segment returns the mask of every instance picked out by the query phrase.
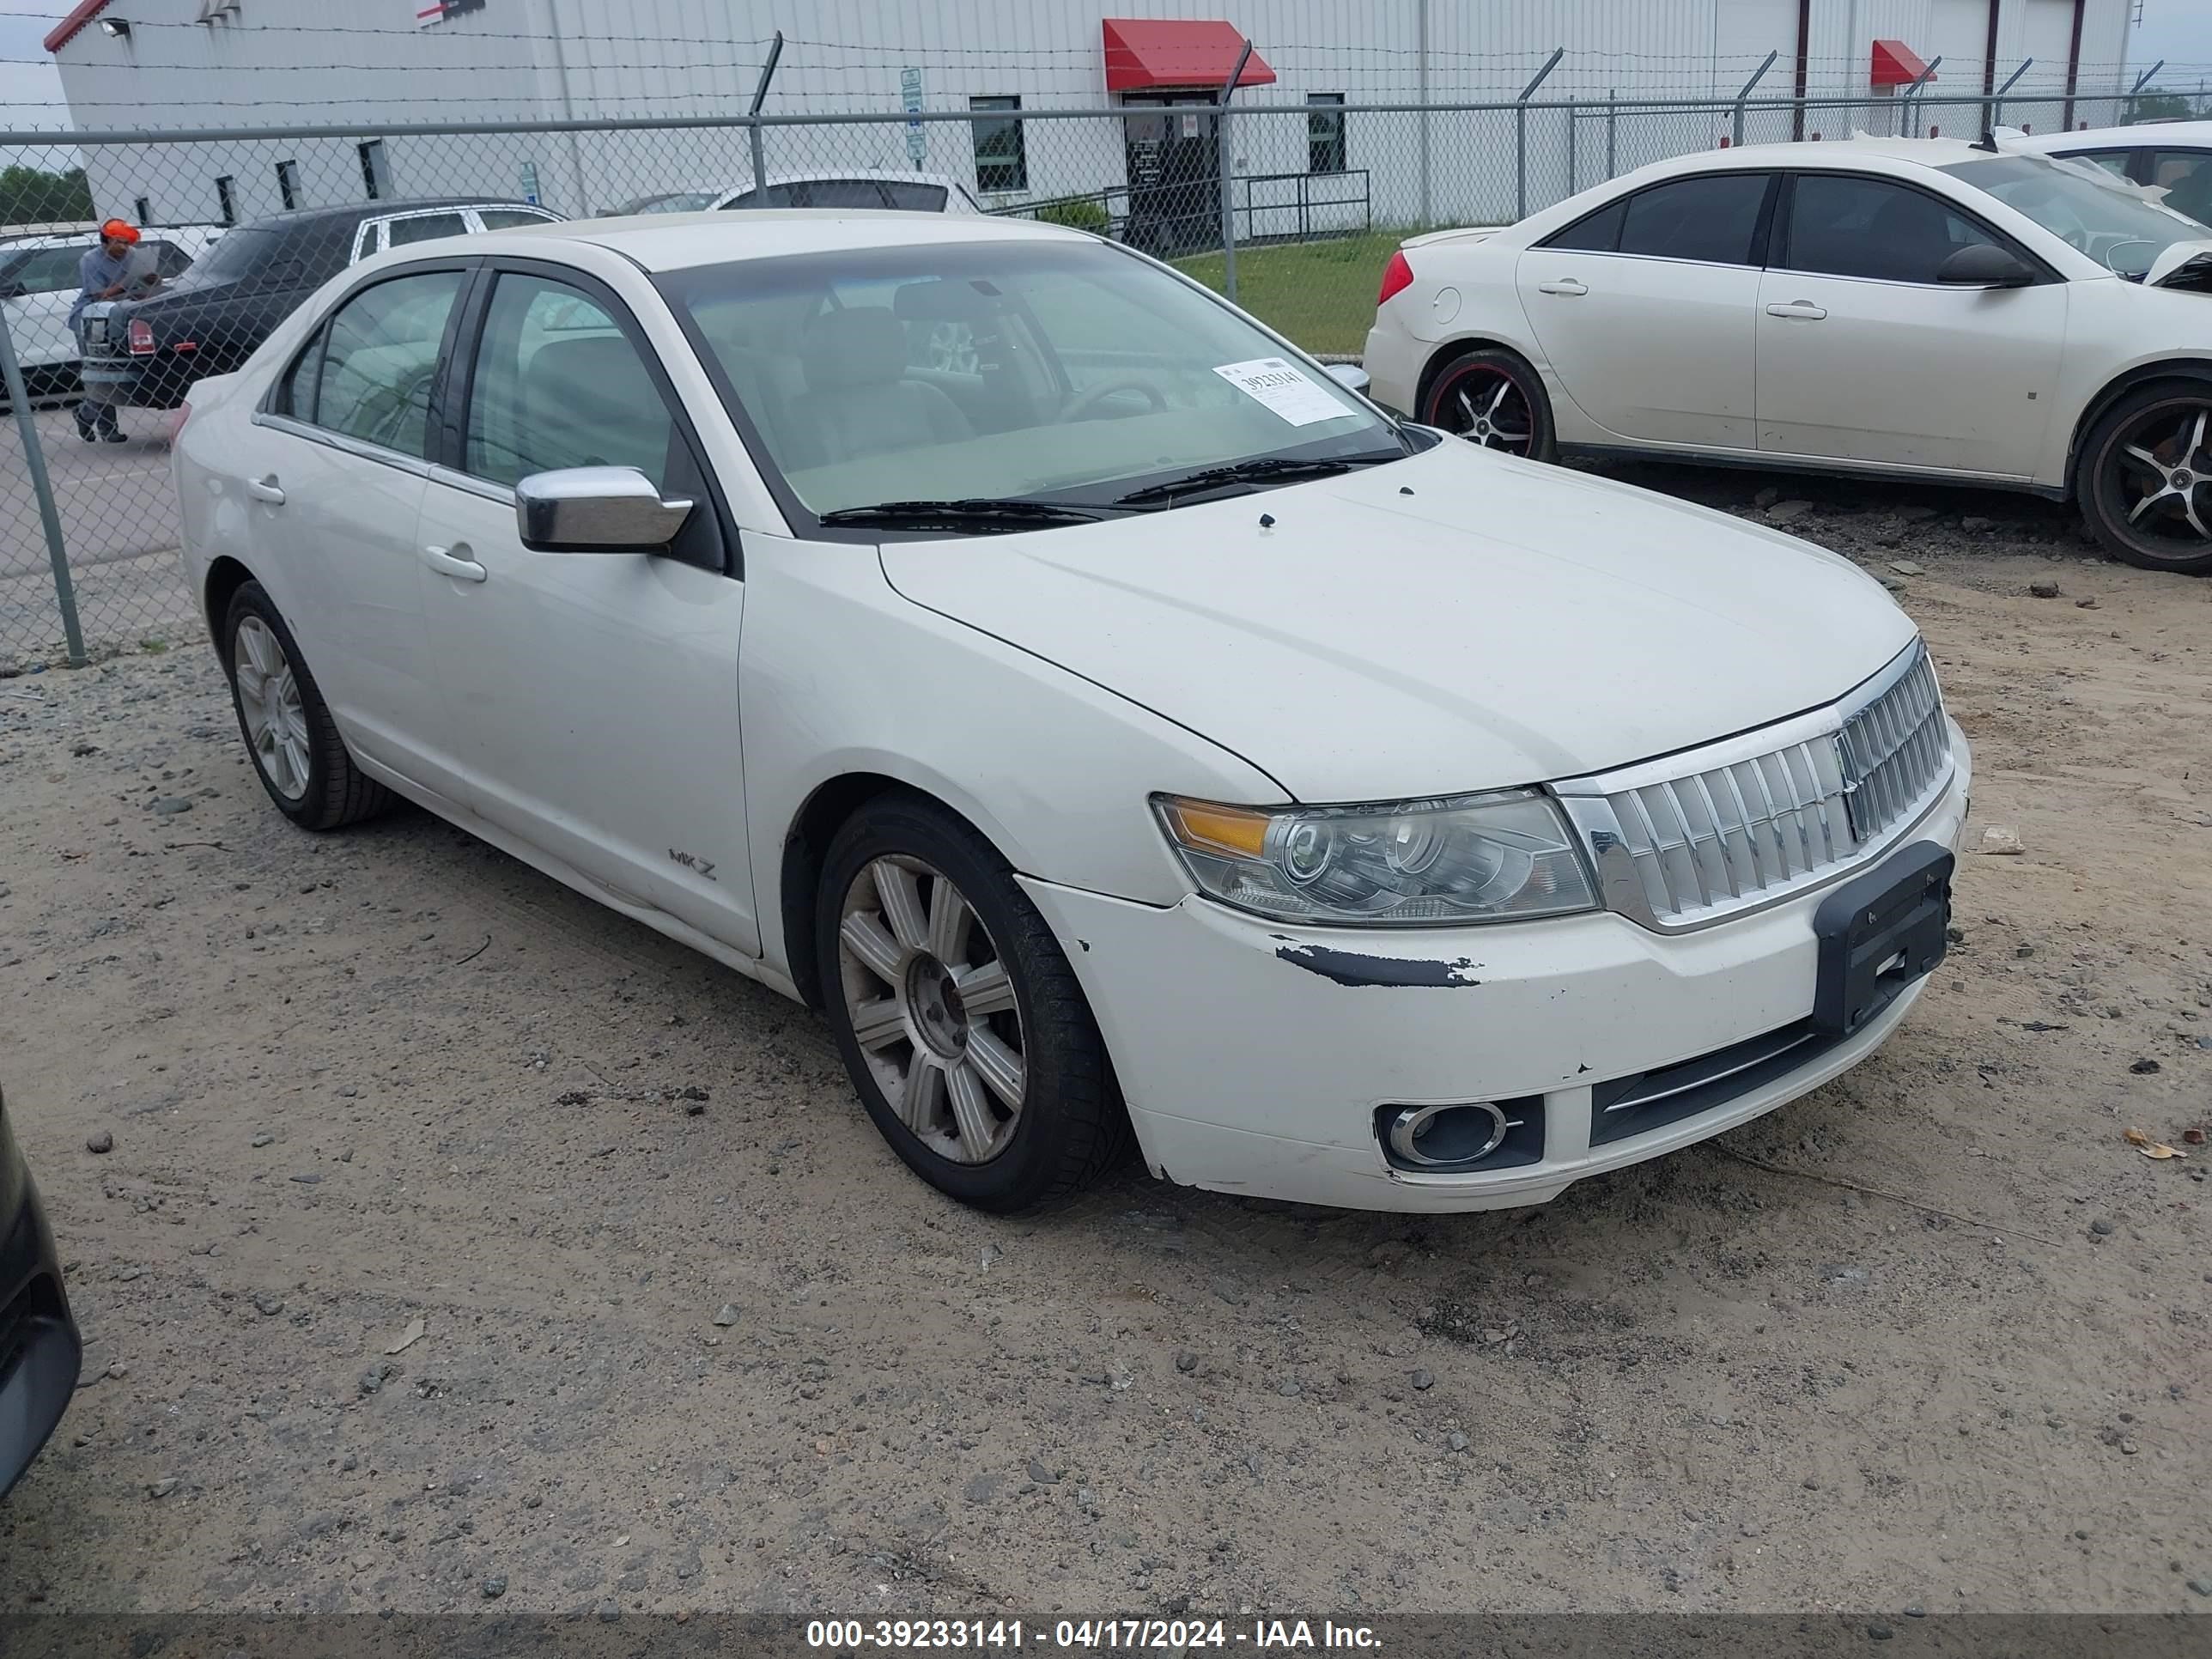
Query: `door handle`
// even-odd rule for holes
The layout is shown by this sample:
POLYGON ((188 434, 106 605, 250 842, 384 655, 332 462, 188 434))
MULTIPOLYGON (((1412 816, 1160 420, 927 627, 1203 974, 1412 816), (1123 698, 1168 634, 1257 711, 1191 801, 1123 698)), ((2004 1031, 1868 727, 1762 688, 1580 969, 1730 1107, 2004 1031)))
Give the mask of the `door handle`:
POLYGON ((1813 320, 1825 319, 1827 313, 1825 308, 1807 300, 1769 304, 1765 308, 1770 316, 1784 319, 1813 320))
POLYGON ((278 485, 276 475, 271 474, 260 480, 247 479, 244 486, 246 494, 252 499, 274 505, 283 505, 286 500, 285 492, 278 485))
POLYGON ((457 544, 453 548, 426 545, 422 550, 422 560, 433 571, 462 580, 481 583, 487 580, 488 573, 484 566, 471 559, 459 556, 470 551, 465 544, 457 544))
POLYGON ((1540 292, 1549 295, 1575 297, 1587 295, 1587 286, 1580 281, 1571 276, 1554 281, 1540 283, 1537 285, 1540 292))

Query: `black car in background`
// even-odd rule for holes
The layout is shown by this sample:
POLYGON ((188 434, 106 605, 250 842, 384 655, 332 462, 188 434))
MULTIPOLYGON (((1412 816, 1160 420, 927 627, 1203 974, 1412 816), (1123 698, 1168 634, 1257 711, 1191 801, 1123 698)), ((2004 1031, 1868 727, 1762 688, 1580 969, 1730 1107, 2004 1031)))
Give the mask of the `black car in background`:
POLYGON ((58 1425, 76 1385, 82 1347, 62 1284, 60 1262, 30 1174, 9 1128, 3 1099, 0 1099, 0 1497, 4 1497, 58 1425))
POLYGON ((232 230, 182 276, 148 299, 88 310, 84 378, 119 387, 115 402, 158 408, 178 407, 194 380, 238 368, 287 315, 326 280, 353 263, 408 243, 514 226, 556 222, 562 216, 526 203, 443 198, 310 209, 275 216, 232 230))

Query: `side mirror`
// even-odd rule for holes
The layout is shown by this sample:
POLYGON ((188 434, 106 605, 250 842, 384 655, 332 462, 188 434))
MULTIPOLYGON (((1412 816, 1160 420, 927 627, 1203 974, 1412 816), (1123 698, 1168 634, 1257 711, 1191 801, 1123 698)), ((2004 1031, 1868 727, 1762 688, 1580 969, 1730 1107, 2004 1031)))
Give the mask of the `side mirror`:
POLYGON ((1339 363, 1326 366, 1326 371, 1331 379, 1355 392, 1365 395, 1371 383, 1370 376, 1360 365, 1353 363, 1339 363))
POLYGON ((1939 283, 1990 288, 2016 288, 2033 284, 2035 274, 2011 252, 1993 245, 1978 244, 1960 248, 1947 258, 1936 272, 1939 283))
POLYGON ((690 518, 695 503, 685 500, 664 500, 651 482, 637 469, 625 466, 589 466, 542 472, 524 477, 514 489, 519 536, 526 548, 540 552, 650 552, 665 550, 690 518))

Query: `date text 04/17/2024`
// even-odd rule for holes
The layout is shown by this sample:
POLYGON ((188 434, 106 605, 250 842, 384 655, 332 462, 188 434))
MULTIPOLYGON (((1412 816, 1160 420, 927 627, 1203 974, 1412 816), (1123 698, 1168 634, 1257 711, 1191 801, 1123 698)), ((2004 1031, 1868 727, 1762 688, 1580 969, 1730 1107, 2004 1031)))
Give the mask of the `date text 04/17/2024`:
POLYGON ((1316 1649, 1376 1650, 1380 1646, 1370 1626, 1292 1620, 1254 1620, 1248 1626, 1232 1626, 1224 1620, 1107 1619, 1028 1622, 1017 1620, 810 1620, 805 1633, 809 1649, 852 1652, 904 1649, 1061 1650, 1111 1650, 1181 1653, 1200 1649, 1298 1650, 1316 1649))

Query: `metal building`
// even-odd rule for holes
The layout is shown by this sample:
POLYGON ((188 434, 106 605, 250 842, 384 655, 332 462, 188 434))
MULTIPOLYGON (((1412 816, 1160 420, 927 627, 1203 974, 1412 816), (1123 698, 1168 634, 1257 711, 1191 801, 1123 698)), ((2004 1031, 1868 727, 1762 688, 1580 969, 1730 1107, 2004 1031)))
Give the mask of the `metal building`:
MULTIPOLYGON (((46 38, 80 131, 349 125, 360 138, 86 149, 99 208, 169 222, 250 219, 290 205, 461 191, 532 198, 574 215, 646 194, 742 183, 751 165, 743 134, 704 129, 644 145, 599 133, 448 138, 376 131, 421 124, 744 114, 775 33, 787 36, 764 114, 912 110, 975 112, 978 121, 772 130, 772 165, 914 167, 953 175, 994 206, 1212 171, 1215 126, 1191 107, 1212 99, 1247 39, 1253 49, 1237 101, 1282 116, 1231 124, 1235 171, 1274 178, 1358 173, 1366 216, 1388 223, 1480 210, 1455 182, 1476 151, 1516 141, 1509 123, 1474 114, 1337 116, 1335 105, 1510 101, 1552 60, 1542 99, 1733 99, 1754 76, 1756 95, 1863 98, 1828 134, 1881 122, 1886 102, 1933 64, 1929 94, 2006 94, 2027 124, 2053 125, 2081 97, 2120 90, 2133 0, 82 0, 46 38), (1041 107, 1128 111, 1126 118, 1052 125, 1006 119, 1041 107)), ((1572 112, 1539 158, 1540 200, 1595 180, 1572 112)), ((1656 154, 1717 143, 1726 126, 1686 113, 1647 136, 1656 154)), ((1754 137, 1812 137, 1804 114, 1765 111, 1754 137)))

